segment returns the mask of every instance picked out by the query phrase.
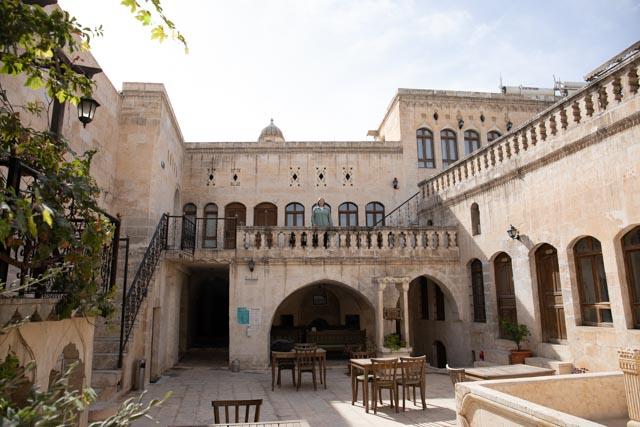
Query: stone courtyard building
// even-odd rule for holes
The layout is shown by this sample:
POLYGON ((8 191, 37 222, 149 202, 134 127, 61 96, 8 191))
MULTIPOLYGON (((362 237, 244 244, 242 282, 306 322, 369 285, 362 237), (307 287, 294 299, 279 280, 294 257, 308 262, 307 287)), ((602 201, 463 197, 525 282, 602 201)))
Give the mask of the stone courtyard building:
MULTIPOLYGON (((529 88, 506 88, 500 93, 398 89, 377 128, 360 141, 289 141, 274 119, 251 142, 185 142, 163 84, 126 82, 119 92, 103 73, 96 76, 96 99, 102 104, 93 123, 85 128, 68 119, 62 130, 78 152, 98 149, 93 172, 104 191, 101 203, 108 212, 122 216, 122 235, 129 236, 128 282, 124 282, 124 256, 120 261, 120 296, 126 284, 122 314, 97 324, 92 349, 84 353, 93 358, 92 382, 105 401, 131 388, 138 359, 147 359, 147 381, 157 378, 195 348, 220 348, 226 363, 237 360, 241 369, 267 367, 271 343, 275 338, 314 339, 332 345, 358 340, 385 354, 385 336, 397 332, 409 353, 426 356, 432 367, 468 366, 476 362, 506 364, 514 344, 506 339, 500 320, 526 324, 532 333, 526 344, 540 361, 567 370, 573 367, 597 371, 618 369, 617 349, 640 346, 640 53, 637 49, 591 74, 583 87, 567 92, 529 88), (333 227, 318 230, 310 224, 312 210, 320 197, 330 206, 333 227)), ((3 80, 3 85, 16 100, 24 94, 19 82, 3 80)))

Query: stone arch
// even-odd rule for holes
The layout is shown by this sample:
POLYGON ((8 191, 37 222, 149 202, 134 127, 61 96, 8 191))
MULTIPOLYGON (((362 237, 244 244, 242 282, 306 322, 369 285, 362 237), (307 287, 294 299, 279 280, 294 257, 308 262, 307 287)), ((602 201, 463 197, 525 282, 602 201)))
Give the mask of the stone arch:
POLYGON ((178 189, 177 186, 174 192, 173 205, 173 215, 178 215, 178 216, 182 214, 181 209, 181 199, 179 187, 178 189))
POLYGON ((431 361, 431 365, 440 368, 445 368, 447 364, 447 360, 446 347, 440 340, 435 340, 433 343, 432 348, 431 361))
POLYGON ((339 325, 327 325, 328 327, 347 328, 355 329, 358 325, 360 330, 366 330, 366 341, 374 341, 376 330, 376 310, 370 299, 354 287, 338 281, 327 279, 321 279, 295 287, 287 292, 270 314, 270 328, 266 331, 268 343, 277 338, 286 338, 295 341, 305 340, 308 326, 319 319, 325 319, 328 323, 335 322, 336 316, 339 316, 339 325), (316 299, 315 290, 317 290, 317 296, 327 295, 326 307, 318 297, 317 307, 323 307, 328 310, 303 309, 307 306, 312 308, 316 299), (359 325, 348 323, 356 320, 349 315, 359 315, 359 325), (340 304, 339 310, 329 304, 340 304), (299 312, 289 311, 292 307, 299 312), (282 316, 287 316, 288 320, 284 320, 282 316), (304 310, 304 314, 299 314, 304 310), (326 310, 327 314, 323 314, 326 310))
MULTIPOLYGON (((632 306, 633 300, 633 296, 631 289, 631 280, 627 257, 624 250, 623 238, 629 233, 638 227, 640 227, 640 223, 633 223, 619 230, 613 237, 613 243, 616 265, 616 271, 618 275, 620 286, 620 292, 622 296, 621 307, 624 315, 626 327, 630 329, 638 328, 635 323, 640 323, 640 320, 634 316, 632 306)), ((604 243, 609 239, 599 239, 604 243)))
POLYGON ((63 348, 49 374, 49 388, 50 390, 58 379, 73 366, 74 367, 70 374, 67 388, 69 391, 74 390, 81 391, 83 386, 85 373, 85 368, 84 363, 80 356, 80 352, 74 343, 70 342, 63 348))

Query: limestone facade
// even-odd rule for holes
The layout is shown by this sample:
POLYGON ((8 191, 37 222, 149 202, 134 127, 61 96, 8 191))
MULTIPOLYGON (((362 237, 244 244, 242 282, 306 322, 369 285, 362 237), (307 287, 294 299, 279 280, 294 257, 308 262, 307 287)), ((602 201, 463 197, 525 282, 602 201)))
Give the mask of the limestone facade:
MULTIPOLYGON (((341 327, 356 319, 373 346, 382 347, 385 335, 397 331, 415 354, 426 354, 432 364, 468 365, 483 355, 490 362, 505 362, 512 343, 499 338, 493 262, 502 251, 511 257, 517 319, 533 331, 528 344, 538 356, 571 361, 577 366, 595 370, 614 368, 617 348, 638 346, 640 336, 633 326, 620 237, 640 223, 638 117, 638 61, 635 57, 568 98, 540 95, 399 89, 369 141, 291 141, 272 122, 255 141, 186 143, 162 84, 126 83, 118 93, 104 75, 98 75, 95 97, 101 104, 94 122, 83 129, 68 106, 63 132, 79 152, 96 147, 100 151, 93 166, 96 178, 105 191, 104 206, 111 214, 122 214, 123 235, 131 238, 130 280, 163 214, 169 213, 167 247, 142 306, 125 357, 124 370, 118 374, 118 390, 131 387, 135 360, 147 358, 147 378, 154 378, 176 363, 189 348, 225 338, 229 360, 239 359, 242 368, 263 367, 268 363, 271 328, 292 321, 295 326, 306 327, 319 318, 341 327), (584 236, 595 236, 601 243, 613 321, 607 326, 582 326, 572 245, 584 236), (567 336, 556 343, 544 342, 533 256, 543 242, 557 249, 567 336), (301 295, 323 287, 340 303, 340 311, 310 319, 300 312, 314 306, 301 295), (471 286, 470 262, 477 257, 482 265, 484 322, 473 321, 478 315, 471 286), (309 226, 312 207, 321 196, 331 207, 333 229, 315 231, 309 226), (184 250, 186 206, 195 205, 195 250, 184 250), (223 288, 224 304, 197 309, 203 295, 213 296, 210 287, 223 288), (474 235, 470 215, 472 202, 478 205, 482 233, 474 235), (506 231, 511 223, 521 232, 520 240, 509 240, 506 231), (398 308, 398 319, 385 319, 386 309, 398 308), (202 333, 202 324, 207 327, 222 335, 212 337, 202 333), (410 211, 403 203, 417 193, 410 211), (372 226, 386 214, 385 226, 372 226), (368 209, 375 201, 377 210, 368 217, 368 209), (248 323, 242 317, 245 309, 251 313, 248 323), (239 214, 235 223, 226 218, 239 214)), ((119 318, 98 326, 100 370, 115 371, 113 356, 119 318)), ((28 96, 17 82, 3 83, 18 98, 28 96)))

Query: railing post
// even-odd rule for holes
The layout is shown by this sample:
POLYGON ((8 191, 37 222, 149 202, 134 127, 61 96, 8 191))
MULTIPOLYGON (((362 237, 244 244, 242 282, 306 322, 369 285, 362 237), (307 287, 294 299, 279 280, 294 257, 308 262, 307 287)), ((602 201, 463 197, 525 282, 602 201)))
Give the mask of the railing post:
MULTIPOLYGON (((126 241, 125 242, 125 258, 122 291, 121 323, 120 326, 120 342, 119 349, 118 362, 117 367, 122 368, 123 361, 124 343, 125 321, 125 311, 127 299, 127 291, 128 269, 129 248, 130 240, 128 236, 122 240, 126 241)), ((118 240, 118 245, 120 243, 118 240)))

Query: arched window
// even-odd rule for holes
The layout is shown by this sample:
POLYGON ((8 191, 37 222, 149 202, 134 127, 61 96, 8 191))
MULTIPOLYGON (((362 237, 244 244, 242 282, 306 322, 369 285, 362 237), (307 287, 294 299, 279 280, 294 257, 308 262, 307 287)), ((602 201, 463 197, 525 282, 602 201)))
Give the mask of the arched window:
POLYGON ((366 215, 366 226, 372 227, 373 226, 380 222, 380 225, 384 225, 384 221, 383 221, 385 213, 384 209, 384 205, 378 202, 371 202, 366 205, 365 209, 366 215))
POLYGON ((264 202, 259 204, 254 207, 254 226, 277 226, 277 207, 273 204, 268 202, 264 202))
POLYGON ((486 318, 484 294, 483 273, 481 260, 475 259, 470 263, 473 300, 474 322, 486 322, 486 318))
POLYGON ((594 238, 589 236, 581 239, 574 245, 574 253, 576 264, 577 281, 581 304, 582 320, 583 324, 595 326, 603 324, 612 324, 612 316, 600 242, 594 238))
POLYGON ((470 130, 464 131, 464 143, 465 155, 468 155, 480 148, 480 136, 477 131, 470 130))
POLYGON ((446 168, 458 160, 457 140, 456 133, 449 129, 445 129, 440 132, 441 144, 442 150, 442 154, 443 168, 446 168))
POLYGON ((487 135, 487 142, 489 142, 489 143, 497 139, 501 136, 501 133, 497 131, 493 130, 495 131, 489 131, 487 135))
POLYGON ((183 210, 183 216, 195 224, 196 217, 197 211, 196 205, 192 203, 188 203, 184 205, 183 210))
POLYGON ((479 207, 477 203, 473 203, 471 206, 471 219, 472 231, 472 235, 480 235, 481 233, 480 214, 479 207))
POLYGON ((423 168, 435 168, 435 162, 433 137, 433 133, 428 129, 424 128, 421 128, 416 131, 417 146, 418 162, 418 167, 423 168))
POLYGON ((353 227, 358 225, 358 210, 357 205, 351 202, 344 202, 339 207, 339 226, 348 227, 353 227))
POLYGON ((500 338, 509 338, 502 325, 503 321, 507 321, 513 324, 517 324, 517 320, 516 301, 514 287, 512 267, 512 262, 510 256, 505 253, 501 253, 495 258, 494 265, 498 311, 498 318, 500 338))
POLYGON ((629 232, 623 237, 622 242, 625 260, 626 272, 628 281, 631 307, 634 321, 634 327, 640 329, 640 225, 629 232))
POLYGON ((210 203, 205 206, 204 211, 204 221, 203 242, 202 244, 203 248, 216 248, 217 246, 218 209, 217 205, 213 203, 210 203))
POLYGON ((300 227, 304 226, 304 207, 302 204, 295 202, 288 204, 285 208, 285 226, 294 227, 300 227))

